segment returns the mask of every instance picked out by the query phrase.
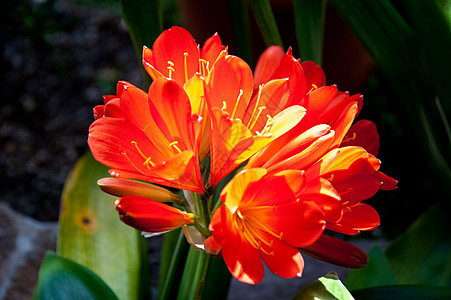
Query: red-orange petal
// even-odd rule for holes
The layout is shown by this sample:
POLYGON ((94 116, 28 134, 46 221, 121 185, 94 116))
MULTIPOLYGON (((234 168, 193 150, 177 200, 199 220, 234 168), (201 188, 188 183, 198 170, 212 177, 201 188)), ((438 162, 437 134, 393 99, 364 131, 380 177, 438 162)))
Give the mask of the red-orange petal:
POLYGON ((342 142, 341 143, 340 147, 349 146, 359 146, 365 148, 365 150, 375 156, 377 156, 379 149, 379 137, 375 123, 367 120, 360 120, 351 126, 342 142))
POLYGON ((360 268, 366 265, 368 258, 365 252, 349 243, 339 239, 323 234, 313 245, 300 249, 301 252, 320 260, 333 264, 349 268, 360 268))
POLYGON ((318 88, 326 85, 326 77, 324 72, 322 68, 314 62, 312 61, 305 61, 301 63, 301 65, 304 71, 305 76, 307 83, 307 87, 310 88, 308 87, 318 88))
POLYGON ((254 73, 254 81, 256 86, 263 84, 267 82, 271 79, 272 75, 280 64, 281 61, 285 54, 280 46, 270 46, 261 54, 257 62, 254 73))
POLYGON ((331 230, 350 235, 357 234, 361 231, 365 231, 372 230, 378 227, 380 223, 380 219, 378 214, 376 210, 372 207, 364 203, 359 203, 359 204, 348 209, 345 209, 342 219, 336 223, 327 224, 327 228, 331 230))
POLYGON ((209 68, 212 69, 212 66, 215 62, 219 55, 223 49, 223 46, 220 38, 218 33, 215 33, 215 34, 206 40, 201 50, 200 58, 207 60, 210 64, 209 63, 209 68))
POLYGON ((301 255, 297 249, 293 248, 278 240, 274 240, 273 247, 272 245, 273 254, 269 255, 262 251, 260 253, 267 267, 275 274, 281 277, 286 278, 301 277, 304 266, 304 261, 301 255))
POLYGON ((187 224, 194 223, 195 218, 193 214, 189 214, 170 206, 157 201, 142 197, 129 195, 116 200, 115 206, 121 220, 126 224, 142 231, 151 232, 163 232, 175 229, 187 224))
POLYGON ((172 74, 172 78, 182 85, 185 83, 185 70, 186 68, 187 79, 191 78, 198 70, 199 52, 197 45, 189 32, 181 27, 173 26, 173 27, 163 32, 155 41, 153 45, 153 58, 155 63, 154 67, 166 77, 169 77, 168 61, 173 62, 175 71, 172 74), (185 53, 189 54, 185 57, 185 53))

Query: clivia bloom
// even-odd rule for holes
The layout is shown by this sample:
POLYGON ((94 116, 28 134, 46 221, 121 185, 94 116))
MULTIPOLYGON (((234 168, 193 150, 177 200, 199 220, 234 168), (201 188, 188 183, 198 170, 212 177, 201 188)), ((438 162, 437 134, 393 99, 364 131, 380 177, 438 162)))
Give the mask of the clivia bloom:
MULTIPOLYGON (((177 188, 200 192, 204 189, 197 159, 197 148, 195 143, 194 128, 191 116, 191 107, 188 97, 182 88, 173 80, 159 77, 150 87, 148 94, 136 87, 129 84, 123 86, 118 99, 120 112, 119 117, 100 117, 90 126, 88 143, 95 158, 100 162, 112 168, 109 173, 117 178, 128 179, 138 179, 177 188)), ((107 102, 105 109, 109 106, 107 102)))
POLYGON ((307 183, 302 171, 283 171, 268 177, 266 169, 256 168, 243 171, 237 174, 221 192, 221 201, 225 204, 216 210, 210 224, 212 236, 206 246, 208 252, 217 253, 220 247, 226 264, 233 276, 243 282, 254 284, 260 282, 263 277, 263 266, 262 259, 270 270, 279 276, 288 278, 301 276, 303 269, 303 259, 297 248, 309 246, 317 240, 325 228, 325 222, 324 215, 318 203, 323 200, 330 201, 330 197, 339 197, 333 193, 310 193, 316 188, 307 183))
POLYGON ((146 92, 125 81, 118 82, 116 95, 104 96, 104 104, 94 107, 95 120, 89 130, 88 143, 95 158, 111 168, 110 173, 114 178, 100 179, 99 184, 104 191, 117 196, 116 207, 122 222, 152 235, 181 227, 189 243, 211 255, 222 255, 229 270, 239 281, 258 284, 263 278, 263 260, 272 272, 283 277, 302 276, 303 260, 299 251, 330 262, 350 267, 360 267, 366 263, 366 254, 354 246, 324 234, 325 228, 346 234, 356 234, 363 230, 370 230, 379 226, 379 216, 372 207, 362 202, 381 189, 395 189, 397 181, 379 171, 380 162, 376 157, 379 146, 378 137, 374 124, 368 121, 360 121, 352 125, 362 106, 362 96, 338 91, 337 86, 327 86, 324 71, 313 62, 301 62, 293 57, 291 49, 284 53, 280 47, 269 47, 259 59, 254 73, 241 58, 230 55, 217 34, 208 39, 201 48, 187 31, 179 27, 173 27, 160 35, 151 48, 143 48, 143 65, 154 81, 146 92), (221 193, 217 193, 218 183, 239 167, 243 168, 225 186, 221 193), (184 190, 184 198, 157 185, 184 190), (220 195, 220 201, 214 203, 215 195, 220 195))

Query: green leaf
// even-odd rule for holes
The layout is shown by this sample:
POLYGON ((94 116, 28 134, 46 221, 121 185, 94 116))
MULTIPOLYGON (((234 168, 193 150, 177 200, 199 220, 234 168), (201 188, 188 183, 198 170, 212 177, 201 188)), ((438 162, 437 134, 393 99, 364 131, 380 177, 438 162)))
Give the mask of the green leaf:
POLYGON ((334 300, 338 299, 343 300, 350 300, 354 299, 351 294, 341 282, 338 277, 337 273, 331 272, 308 285, 298 292, 293 298, 293 300, 314 300, 318 299, 327 300, 334 300))
POLYGON ((258 25, 262 34, 263 38, 265 42, 266 46, 277 45, 283 48, 283 44, 280 35, 270 4, 269 0, 248 0, 251 7, 258 25))
POLYGON ((294 0, 294 9, 296 30, 296 34, 300 51, 300 56, 302 61, 308 60, 312 60, 320 65, 322 61, 323 41, 324 26, 325 18, 326 0, 294 0))
POLYGON ((451 226, 451 220, 447 211, 442 203, 437 203, 426 211, 405 233, 397 238, 386 250, 386 255, 394 271, 396 282, 398 284, 417 284, 435 286, 448 286, 451 281, 451 236, 449 233, 451 226))
POLYGON ((378 246, 374 246, 368 254, 369 259, 367 265, 360 269, 355 269, 348 275, 345 283, 347 288, 352 291, 353 290, 374 287, 378 286, 393 285, 395 284, 395 280, 393 271, 391 266, 384 254, 378 246))
POLYGON ((443 288, 423 286, 408 286, 400 285, 398 286, 392 286, 373 288, 366 289, 353 291, 352 294, 356 299, 363 300, 396 300, 400 299, 421 300, 425 299, 432 300, 444 300, 451 299, 451 288, 443 288))
MULTIPOLYGON (((433 179, 439 186, 444 195, 451 195, 451 150, 448 123, 444 117, 448 104, 441 103, 445 99, 437 99, 439 93, 434 89, 433 77, 429 75, 426 67, 430 62, 424 54, 426 48, 422 48, 422 41, 428 41, 423 37, 436 29, 429 24, 434 23, 438 26, 444 23, 424 18, 421 10, 414 13, 421 25, 416 24, 414 28, 425 26, 420 33, 415 31, 388 0, 370 1, 342 0, 331 0, 334 7, 364 45, 383 73, 391 83, 393 88, 403 105, 404 111, 409 118, 411 130, 416 133, 411 136, 417 139, 418 149, 422 149, 425 160, 425 165, 429 165, 433 179)), ((449 207, 451 207, 451 197, 443 197, 449 207)), ((442 51, 437 52, 443 60, 449 61, 448 57, 443 57, 442 51)), ((435 5, 434 1, 426 1, 423 5, 435 5)), ((444 78, 449 78, 450 69, 445 69, 448 75, 444 78)), ((440 43, 436 40, 433 44, 440 43)), ((449 49, 444 51, 449 54, 449 49)), ((440 32, 446 29, 440 28, 440 32)), ((445 45, 450 44, 446 40, 445 45)))
POLYGON ((111 288, 120 299, 139 299, 146 298, 148 293, 147 280, 147 256, 143 250, 144 239, 139 232, 121 222, 114 208, 114 202, 116 198, 102 192, 97 185, 97 180, 108 175, 106 167, 95 161, 91 154, 87 153, 80 159, 71 172, 68 177, 63 191, 58 233, 57 250, 58 255, 74 261, 90 269, 101 277, 111 288))
MULTIPOLYGON (((121 0, 122 15, 127 27, 135 49, 139 61, 141 62, 142 50, 144 45, 152 48, 153 43, 163 30, 163 24, 161 0, 126 0, 128 1, 121 0)), ((142 70, 148 83, 150 83, 150 78, 145 71, 143 67, 142 70)))
POLYGON ((202 295, 204 283, 205 283, 208 266, 210 261, 210 257, 203 251, 198 250, 193 247, 190 247, 186 261, 184 270, 182 278, 178 292, 177 300, 181 300, 200 299, 202 295))
POLYGON ((161 252, 159 282, 159 299, 162 300, 174 299, 177 295, 182 275, 184 266, 188 252, 189 246, 181 229, 178 229, 165 234, 163 245, 161 252))
POLYGON ((244 60, 251 66, 253 65, 253 61, 251 45, 251 36, 250 32, 248 12, 246 2, 245 0, 229 0, 228 2, 236 45, 237 49, 237 55, 244 60))
POLYGON ((112 290, 94 273, 88 269, 70 260, 58 256, 48 251, 45 256, 40 269, 38 282, 33 295, 33 300, 56 300, 63 299, 98 300, 109 299, 113 300, 118 299, 112 290))
POLYGON ((206 300, 210 299, 221 300, 226 300, 230 286, 231 274, 226 265, 223 258, 209 258, 210 262, 209 262, 206 276, 206 280, 205 284, 203 288, 202 299, 206 300))

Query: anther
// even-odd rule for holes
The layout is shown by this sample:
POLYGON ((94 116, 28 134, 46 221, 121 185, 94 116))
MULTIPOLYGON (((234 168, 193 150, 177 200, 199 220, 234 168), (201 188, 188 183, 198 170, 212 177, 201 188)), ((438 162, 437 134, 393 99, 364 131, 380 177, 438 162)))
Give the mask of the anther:
POLYGON ((239 209, 238 211, 237 209, 237 213, 239 217, 239 218, 244 219, 244 217, 239 209))
POLYGON ((143 162, 143 166, 144 165, 149 169, 150 169, 149 164, 153 167, 155 167, 155 163, 152 162, 151 157, 149 157, 143 162))
POLYGON ((223 105, 224 106, 220 109, 223 110, 227 109, 227 105, 226 101, 222 101, 223 105))
POLYGON ((168 77, 171 78, 172 78, 172 72, 175 72, 175 67, 174 69, 175 64, 171 61, 167 61, 168 66, 167 68, 169 72, 168 77))
POLYGON ((279 236, 279 240, 282 241, 283 236, 283 232, 281 232, 279 236))
POLYGON ((311 84, 314 89, 317 89, 319 87, 315 84, 313 83, 311 84))
POLYGON ((235 103, 235 104, 231 117, 231 119, 233 119, 237 110, 240 100, 243 94, 244 93, 242 89, 240 89, 239 94, 235 103))
POLYGON ((354 132, 352 137, 350 138, 347 136, 345 136, 345 140, 344 138, 343 143, 345 143, 355 140, 357 135, 356 132, 354 132))
POLYGON ((177 147, 178 141, 174 141, 172 142, 167 146, 169 147, 173 147, 180 153, 182 152, 178 146, 177 147))

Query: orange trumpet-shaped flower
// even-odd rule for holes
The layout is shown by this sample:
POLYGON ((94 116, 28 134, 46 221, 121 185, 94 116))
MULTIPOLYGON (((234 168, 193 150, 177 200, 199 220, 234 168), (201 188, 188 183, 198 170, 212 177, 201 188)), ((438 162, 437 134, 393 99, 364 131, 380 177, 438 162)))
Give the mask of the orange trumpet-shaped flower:
POLYGON ((191 213, 187 213, 163 203, 140 196, 127 195, 115 201, 115 206, 120 218, 124 223, 141 231, 149 233, 158 233, 173 230, 187 224, 191 224, 195 222, 195 216, 191 213))
POLYGON ((182 87, 173 80, 159 77, 150 87, 148 94, 132 85, 124 85, 119 96, 119 106, 122 117, 102 117, 98 119, 91 125, 88 143, 95 158, 100 162, 114 169, 109 171, 115 177, 125 179, 137 179, 201 193, 204 189, 197 160, 197 153, 189 99, 182 87))
POLYGON ((214 186, 229 173, 263 147, 276 138, 282 135, 291 129, 301 120, 305 113, 305 109, 299 106, 292 106, 285 109, 278 104, 285 105, 291 92, 287 79, 280 79, 272 80, 259 86, 258 90, 254 92, 252 72, 247 64, 238 57, 226 56, 218 59, 208 81, 205 85, 205 96, 207 101, 211 119, 210 136, 210 153, 211 157, 210 184, 214 186))
POLYGON ((209 227, 213 235, 206 244, 208 253, 217 253, 221 249, 226 265, 234 277, 243 282, 254 284, 260 282, 263 276, 263 260, 268 268, 274 273, 282 277, 292 277, 301 276, 303 268, 303 261, 302 257, 296 248, 306 247, 314 243, 323 232, 325 225, 324 214, 318 204, 323 199, 327 202, 333 197, 339 197, 334 192, 328 193, 321 193, 317 191, 317 186, 309 184, 301 171, 284 171, 268 176, 265 169, 257 168, 239 172, 228 184, 221 193, 221 201, 225 204, 215 211, 209 227))
POLYGON ((143 51, 143 64, 146 70, 154 80, 160 77, 171 78, 175 80, 182 86, 197 73, 206 77, 212 68, 217 58, 227 54, 227 48, 225 50, 217 33, 212 36, 204 43, 204 47, 200 50, 190 33, 181 27, 175 26, 165 31, 154 41, 153 50, 144 46, 143 51))

